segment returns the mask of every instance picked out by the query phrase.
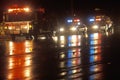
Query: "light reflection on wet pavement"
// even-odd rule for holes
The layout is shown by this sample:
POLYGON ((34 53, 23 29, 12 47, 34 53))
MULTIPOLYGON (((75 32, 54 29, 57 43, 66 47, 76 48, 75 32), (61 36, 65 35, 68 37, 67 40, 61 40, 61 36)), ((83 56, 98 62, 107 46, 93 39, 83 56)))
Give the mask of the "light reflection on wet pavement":
MULTIPOLYGON (((38 42, 38 43, 33 41, 17 42, 7 41, 3 43, 5 50, 0 51, 1 54, 5 53, 4 55, 0 56, 0 61, 1 65, 0 70, 0 80, 105 80, 104 66, 105 66, 103 62, 103 54, 102 35, 97 33, 89 35, 90 37, 87 39, 88 43, 88 44, 85 43, 81 41, 82 45, 81 43, 82 46, 72 47, 56 49, 57 48, 51 48, 47 45, 44 45, 38 42)), ((71 45, 75 45, 73 42, 71 45)))

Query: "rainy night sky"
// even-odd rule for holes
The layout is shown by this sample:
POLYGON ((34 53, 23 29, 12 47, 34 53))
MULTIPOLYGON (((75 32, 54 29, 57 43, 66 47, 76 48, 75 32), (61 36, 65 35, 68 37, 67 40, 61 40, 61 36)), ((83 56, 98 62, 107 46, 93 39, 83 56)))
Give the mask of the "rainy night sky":
POLYGON ((44 7, 47 12, 49 13, 53 12, 52 13, 60 15, 61 14, 67 14, 71 13, 71 11, 75 12, 75 13, 83 15, 84 14, 89 15, 90 13, 91 15, 95 8, 97 8, 101 10, 101 11, 110 16, 114 18, 117 18, 119 16, 120 12, 120 5, 118 0, 114 1, 116 0, 1 0, 0 5, 0 13, 1 11, 0 15, 2 16, 2 11, 10 5, 14 4, 18 4, 23 5, 23 4, 31 6, 35 8, 42 7, 44 7))

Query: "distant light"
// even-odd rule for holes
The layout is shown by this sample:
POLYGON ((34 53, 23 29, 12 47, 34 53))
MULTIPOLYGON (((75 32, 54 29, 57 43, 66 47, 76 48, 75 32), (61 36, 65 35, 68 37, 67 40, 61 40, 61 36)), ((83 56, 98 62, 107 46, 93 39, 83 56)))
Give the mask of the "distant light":
POLYGON ((58 41, 58 37, 57 36, 53 36, 55 37, 52 37, 55 42, 57 42, 58 41))
POLYGON ((46 36, 39 36, 38 39, 43 40, 47 39, 46 38, 46 36))
POLYGON ((43 40, 47 38, 44 36, 43 37, 39 38, 43 40))
POLYGON ((95 8, 95 11, 100 11, 102 9, 98 8, 95 8))
POLYGON ((29 28, 32 28, 32 25, 29 25, 29 28))
POLYGON ((78 22, 81 20, 77 19, 77 23, 78 22))
POLYGON ((23 8, 25 12, 29 12, 31 10, 28 8, 23 8))
POLYGON ((70 28, 70 30, 75 31, 76 29, 77 28, 74 27, 70 28))
POLYGON ((71 19, 66 21, 69 23, 73 22, 73 20, 71 19))
POLYGON ((59 74, 62 76, 67 74, 65 73, 67 72, 63 72, 59 74))
POLYGON ((11 27, 7 28, 10 30, 13 28, 11 27))
POLYGON ((95 25, 91 28, 95 29, 98 29, 98 25, 95 25))
POLYGON ((64 28, 60 28, 60 32, 63 32, 64 30, 64 28))
POLYGON ((65 54, 61 54, 60 57, 61 59, 65 58, 65 54))
POLYGON ((80 22, 78 22, 78 25, 80 25, 80 22))
POLYGON ((79 19, 74 19, 74 22, 79 22, 81 20, 79 19))
POLYGON ((93 19, 89 19, 90 22, 96 21, 93 19))
POLYGON ((13 9, 8 9, 8 12, 13 12, 13 9))
POLYGON ((28 27, 29 26, 24 26, 24 29, 27 29, 28 27))
POLYGON ((96 19, 96 21, 101 21, 101 18, 97 18, 99 19, 96 19))

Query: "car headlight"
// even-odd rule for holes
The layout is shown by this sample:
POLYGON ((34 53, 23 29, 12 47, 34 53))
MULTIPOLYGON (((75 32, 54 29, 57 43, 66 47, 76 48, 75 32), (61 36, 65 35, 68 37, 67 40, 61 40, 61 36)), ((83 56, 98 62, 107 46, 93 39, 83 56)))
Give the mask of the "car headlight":
POLYGON ((99 28, 98 25, 95 25, 91 27, 94 29, 98 29, 99 28))

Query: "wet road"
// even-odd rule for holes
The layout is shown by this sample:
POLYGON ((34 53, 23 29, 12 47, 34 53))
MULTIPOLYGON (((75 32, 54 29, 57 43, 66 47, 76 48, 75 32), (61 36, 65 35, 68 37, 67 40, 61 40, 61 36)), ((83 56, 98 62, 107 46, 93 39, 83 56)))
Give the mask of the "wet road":
POLYGON ((72 36, 68 37, 68 41, 67 48, 63 43, 65 42, 61 41, 59 45, 63 47, 55 47, 55 45, 49 41, 42 42, 38 41, 28 41, 30 40, 22 41, 0 41, 0 80, 116 80, 116 78, 119 78, 119 73, 120 69, 119 62, 119 55, 120 49, 119 44, 120 38, 117 36, 120 36, 119 34, 109 35, 109 36, 104 34, 98 33, 92 33, 85 36, 72 36))

